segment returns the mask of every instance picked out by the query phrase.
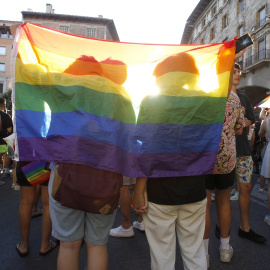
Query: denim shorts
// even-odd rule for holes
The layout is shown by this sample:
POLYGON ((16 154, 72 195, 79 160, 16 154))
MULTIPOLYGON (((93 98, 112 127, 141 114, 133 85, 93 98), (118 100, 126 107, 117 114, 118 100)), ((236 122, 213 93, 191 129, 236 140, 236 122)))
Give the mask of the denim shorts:
POLYGON ((54 172, 55 168, 53 165, 49 184, 49 206, 52 223, 52 235, 57 239, 61 241, 70 242, 75 241, 80 239, 84 239, 86 243, 94 245, 99 246, 105 245, 108 241, 109 233, 113 225, 115 218, 116 210, 110 215, 94 214, 78 210, 73 209, 63 206, 58 202, 53 199, 51 195, 52 188, 52 184, 54 177, 54 172))
POLYGON ((50 213, 53 226, 52 231, 52 235, 57 239, 62 241, 69 242, 75 241, 80 239, 84 239, 88 243, 93 245, 100 246, 104 245, 108 242, 109 232, 113 225, 116 213, 116 209, 112 215, 93 214, 65 207, 55 200, 50 196, 49 207, 50 205, 50 213))

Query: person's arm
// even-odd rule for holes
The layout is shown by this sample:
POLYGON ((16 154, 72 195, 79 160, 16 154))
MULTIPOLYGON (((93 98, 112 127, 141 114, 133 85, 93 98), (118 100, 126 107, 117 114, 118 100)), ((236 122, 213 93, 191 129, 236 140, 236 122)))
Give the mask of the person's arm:
POLYGON ((239 59, 239 58, 243 56, 243 55, 247 49, 246 47, 245 49, 244 49, 241 51, 235 54, 235 59, 234 57, 235 61, 239 59))
POLYGON ((252 120, 250 120, 246 118, 245 119, 245 127, 250 127, 248 126, 252 125, 252 120))
POLYGON ((267 119, 265 109, 267 108, 261 108, 261 113, 260 111, 259 119, 263 120, 267 119))
POLYGON ((251 148, 253 152, 255 141, 255 131, 253 130, 252 134, 251 143, 251 148))
POLYGON ((236 124, 234 129, 235 133, 235 135, 242 135, 243 131, 243 125, 240 129, 237 125, 239 124, 236 124))
POLYGON ((134 194, 132 198, 132 206, 137 213, 142 213, 147 212, 148 201, 147 196, 147 192, 146 188, 147 182, 147 178, 137 178, 136 185, 135 183, 134 190, 134 194))
POLYGON ((258 134, 260 138, 261 138, 265 137, 266 133, 266 123, 264 119, 261 125, 260 130, 258 134))

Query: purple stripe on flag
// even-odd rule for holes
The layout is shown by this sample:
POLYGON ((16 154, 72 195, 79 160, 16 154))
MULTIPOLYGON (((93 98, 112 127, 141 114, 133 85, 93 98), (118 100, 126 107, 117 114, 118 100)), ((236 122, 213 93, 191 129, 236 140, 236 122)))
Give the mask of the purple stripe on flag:
POLYGON ((23 170, 24 174, 27 174, 39 168, 43 169, 44 167, 45 169, 46 162, 34 161, 22 167, 22 172, 23 170))
POLYGON ((117 146, 101 142, 93 141, 79 137, 73 136, 63 136, 59 137, 54 137, 50 140, 42 138, 19 138, 19 148, 20 160, 24 160, 28 161, 35 160, 52 162, 52 161, 87 165, 100 169, 117 172, 124 175, 132 177, 163 177, 167 177, 209 174, 213 173, 214 163, 217 155, 217 151, 211 151, 199 153, 133 153, 127 152, 117 146))

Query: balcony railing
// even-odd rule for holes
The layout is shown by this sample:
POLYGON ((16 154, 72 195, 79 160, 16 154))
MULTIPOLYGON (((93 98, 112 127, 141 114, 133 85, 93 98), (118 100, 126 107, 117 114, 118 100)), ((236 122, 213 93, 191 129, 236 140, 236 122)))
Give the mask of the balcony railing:
POLYGON ((246 59, 245 60, 243 64, 243 69, 247 69, 248 67, 257 63, 263 60, 270 60, 270 49, 265 49, 261 50, 257 53, 251 56, 246 59))

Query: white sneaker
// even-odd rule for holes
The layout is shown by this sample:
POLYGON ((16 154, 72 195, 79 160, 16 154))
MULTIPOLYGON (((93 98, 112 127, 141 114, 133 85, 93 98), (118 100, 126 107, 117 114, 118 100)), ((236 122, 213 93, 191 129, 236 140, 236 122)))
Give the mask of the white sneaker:
POLYGON ((119 237, 133 237, 134 235, 134 231, 132 226, 128 229, 123 228, 121 224, 119 227, 112 229, 111 229, 109 234, 110 236, 119 237))
POLYGON ((239 192, 236 191, 234 195, 230 197, 230 200, 234 200, 232 201, 238 200, 239 196, 239 192))
POLYGON ((142 231, 145 231, 144 224, 143 220, 140 224, 138 221, 134 221, 133 223, 133 227, 138 229, 142 231))
POLYGON ((14 191, 20 191, 20 186, 19 185, 15 185, 14 187, 14 191))
POLYGON ((232 189, 231 192, 231 196, 233 196, 235 194, 236 190, 237 189, 232 189))
POLYGON ((10 176, 10 172, 9 169, 3 169, 2 173, 3 177, 9 177, 10 176))
POLYGON ((220 249, 220 261, 223 262, 228 262, 226 263, 230 262, 230 261, 233 256, 233 249, 230 245, 229 250, 225 249, 220 249))
POLYGON ((265 222, 269 225, 270 225, 270 214, 267 214, 264 219, 265 222))
POLYGON ((215 193, 211 193, 211 201, 215 201, 215 193))

